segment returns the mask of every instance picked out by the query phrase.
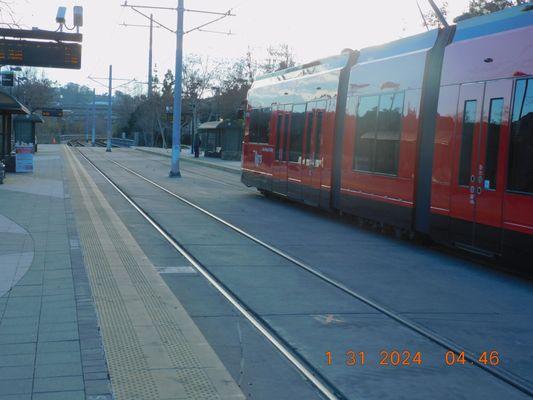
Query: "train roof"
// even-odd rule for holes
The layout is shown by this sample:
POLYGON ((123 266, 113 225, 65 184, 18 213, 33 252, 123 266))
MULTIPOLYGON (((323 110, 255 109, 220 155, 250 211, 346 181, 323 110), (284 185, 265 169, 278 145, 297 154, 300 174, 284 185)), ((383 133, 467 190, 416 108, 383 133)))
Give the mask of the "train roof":
POLYGON ((334 70, 344 68, 347 64, 351 54, 351 52, 346 51, 339 55, 332 56, 317 60, 304 64, 278 71, 263 75, 257 78, 256 82, 263 86, 269 84, 296 78, 306 75, 316 74, 325 71, 334 70))
POLYGON ((453 42, 477 38, 478 37, 489 35, 508 30, 521 28, 533 24, 533 2, 522 5, 508 8, 501 11, 477 17, 470 18, 462 21, 457 21, 456 31, 453 42))
POLYGON ((357 62, 358 63, 362 63, 374 60, 387 58, 397 56, 397 55, 432 49, 438 36, 438 29, 433 29, 433 30, 387 43, 381 45, 373 46, 361 49, 357 62))

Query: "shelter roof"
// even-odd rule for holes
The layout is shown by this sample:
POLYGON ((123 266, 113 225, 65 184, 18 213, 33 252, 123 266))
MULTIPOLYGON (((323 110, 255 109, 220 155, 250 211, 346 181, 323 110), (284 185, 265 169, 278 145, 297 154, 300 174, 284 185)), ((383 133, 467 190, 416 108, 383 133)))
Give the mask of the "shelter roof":
POLYGON ((9 114, 30 114, 28 108, 21 103, 14 97, 7 93, 0 91, 0 113, 9 114))

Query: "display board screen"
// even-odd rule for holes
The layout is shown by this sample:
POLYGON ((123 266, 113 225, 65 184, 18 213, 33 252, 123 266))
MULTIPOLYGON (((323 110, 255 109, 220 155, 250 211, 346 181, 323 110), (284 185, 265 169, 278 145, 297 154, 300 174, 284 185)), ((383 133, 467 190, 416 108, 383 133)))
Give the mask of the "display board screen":
POLYGON ((54 108, 43 108, 42 111, 42 116, 51 117, 63 117, 63 111, 62 109, 54 108))
POLYGON ((81 45, 74 43, 63 43, 19 40, 0 39, 0 64, 5 65, 12 65, 56 68, 77 69, 81 69, 81 45))

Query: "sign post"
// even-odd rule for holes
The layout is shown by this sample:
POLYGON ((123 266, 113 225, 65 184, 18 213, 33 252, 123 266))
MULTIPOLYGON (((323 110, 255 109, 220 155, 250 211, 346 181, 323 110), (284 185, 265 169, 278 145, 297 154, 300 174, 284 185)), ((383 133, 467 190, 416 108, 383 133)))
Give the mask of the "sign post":
POLYGON ((15 143, 16 172, 33 172, 34 166, 34 143, 15 143))

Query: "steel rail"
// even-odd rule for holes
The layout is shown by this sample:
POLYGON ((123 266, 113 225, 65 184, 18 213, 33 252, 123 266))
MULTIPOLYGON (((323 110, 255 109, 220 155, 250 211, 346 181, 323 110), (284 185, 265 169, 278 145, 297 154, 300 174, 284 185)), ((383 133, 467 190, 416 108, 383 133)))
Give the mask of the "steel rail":
POLYGON ((106 157, 107 160, 172 196, 224 225, 301 268, 347 294, 357 299, 401 324, 413 331, 425 337, 434 343, 457 354, 464 353, 466 359, 472 364, 483 370, 529 396, 533 397, 533 388, 529 382, 509 371, 501 367, 497 367, 486 365, 479 360, 475 353, 419 324, 403 317, 401 315, 371 299, 349 288, 342 283, 337 281, 281 250, 269 244, 207 210, 151 180, 122 164, 106 157))
POLYGON ((194 268, 230 303, 295 367, 307 379, 329 400, 343 400, 347 398, 325 378, 319 373, 304 359, 298 354, 288 348, 283 339, 278 336, 272 329, 245 304, 241 301, 228 289, 191 254, 186 250, 158 223, 120 188, 118 185, 78 148, 75 147, 78 152, 128 203, 138 211, 145 220, 149 222, 168 243, 185 258, 189 261, 194 268))

